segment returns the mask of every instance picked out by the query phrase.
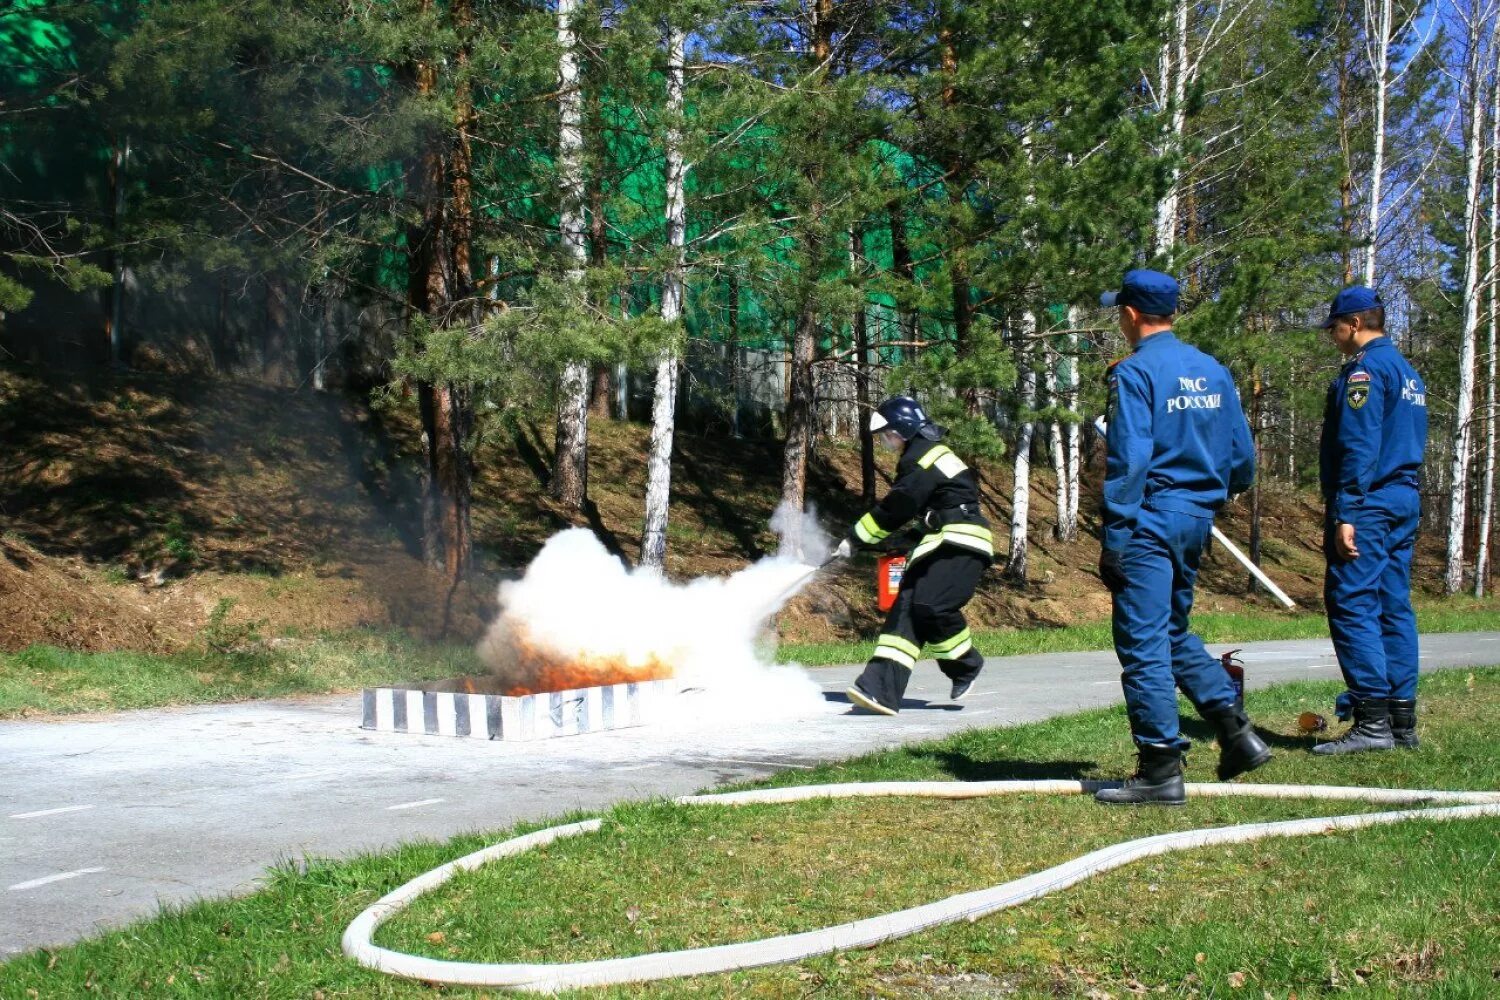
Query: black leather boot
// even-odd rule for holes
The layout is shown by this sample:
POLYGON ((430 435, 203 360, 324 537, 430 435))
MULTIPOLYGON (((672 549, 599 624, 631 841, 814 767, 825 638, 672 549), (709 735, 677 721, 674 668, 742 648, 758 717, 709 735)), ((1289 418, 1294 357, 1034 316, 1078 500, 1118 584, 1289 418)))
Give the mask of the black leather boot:
POLYGON ((910 670, 888 659, 878 657, 871 660, 853 686, 846 690, 846 694, 855 706, 869 712, 890 716, 898 715, 903 694, 910 676, 910 670))
POLYGON ((1223 782, 1260 767, 1271 759, 1272 753, 1268 746, 1255 732, 1252 723, 1241 705, 1232 704, 1222 708, 1202 712, 1204 718, 1215 726, 1220 752, 1216 775, 1223 782))
POLYGON ((1311 752, 1322 755, 1335 755, 1393 749, 1394 744, 1389 713, 1389 700, 1384 698, 1361 698, 1356 695, 1353 699, 1353 724, 1349 730, 1336 740, 1316 745, 1311 752))
POLYGON ((1139 748, 1139 761, 1136 774, 1125 781, 1120 788, 1099 790, 1096 794, 1096 801, 1107 804, 1127 804, 1184 805, 1186 800, 1181 751, 1168 747, 1144 745, 1139 748))
POLYGON ((1415 749, 1420 745, 1416 730, 1416 699, 1400 699, 1388 698, 1390 727, 1394 745, 1399 748, 1415 749))

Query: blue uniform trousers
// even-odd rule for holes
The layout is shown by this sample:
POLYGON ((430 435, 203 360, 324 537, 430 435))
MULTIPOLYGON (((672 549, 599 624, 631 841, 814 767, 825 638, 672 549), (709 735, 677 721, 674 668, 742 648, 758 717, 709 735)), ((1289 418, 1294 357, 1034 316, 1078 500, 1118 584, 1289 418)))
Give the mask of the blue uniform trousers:
POLYGON ((1411 564, 1419 517, 1419 499, 1416 490, 1403 486, 1381 490, 1367 498, 1364 506, 1346 518, 1355 527, 1355 543, 1360 555, 1356 560, 1342 561, 1334 550, 1332 521, 1325 531, 1325 551, 1328 561, 1323 593, 1333 645, 1348 689, 1360 698, 1415 698, 1418 673, 1418 643, 1416 621, 1410 598, 1411 564))
POLYGON ((1176 688, 1180 688, 1200 712, 1233 705, 1236 694, 1227 673, 1188 626, 1201 553, 1212 526, 1212 519, 1177 512, 1157 511, 1146 506, 1141 509, 1133 533, 1121 556, 1126 585, 1113 598, 1113 634, 1133 737, 1137 745, 1157 745, 1186 749, 1190 743, 1180 735, 1176 688))

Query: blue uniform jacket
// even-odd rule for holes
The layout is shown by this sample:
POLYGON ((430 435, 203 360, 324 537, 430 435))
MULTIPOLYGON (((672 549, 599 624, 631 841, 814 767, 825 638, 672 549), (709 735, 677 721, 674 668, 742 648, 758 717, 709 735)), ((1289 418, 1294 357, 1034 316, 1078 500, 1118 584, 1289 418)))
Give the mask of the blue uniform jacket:
POLYGON ((1388 337, 1382 336, 1368 343, 1362 351, 1346 362, 1328 389, 1320 449, 1320 479, 1331 519, 1344 522, 1369 503, 1378 503, 1380 491, 1393 487, 1417 488, 1427 437, 1427 412, 1425 388, 1421 378, 1388 337))
POLYGON ((1131 355, 1110 368, 1106 474, 1103 498, 1104 549, 1122 551, 1133 533, 1141 507, 1211 518, 1230 496, 1247 490, 1254 479, 1255 459, 1252 438, 1231 375, 1216 359, 1164 331, 1142 339, 1131 355))

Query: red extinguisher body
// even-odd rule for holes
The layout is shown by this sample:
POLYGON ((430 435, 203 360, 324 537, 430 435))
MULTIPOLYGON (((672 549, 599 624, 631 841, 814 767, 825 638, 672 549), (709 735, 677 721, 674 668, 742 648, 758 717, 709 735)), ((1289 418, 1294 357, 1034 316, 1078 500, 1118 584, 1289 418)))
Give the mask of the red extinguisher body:
POLYGON ((1242 650, 1236 649, 1221 655, 1221 663, 1235 690, 1237 705, 1243 706, 1244 698, 1245 673, 1242 661, 1238 659, 1237 654, 1242 650))
POLYGON ((877 601, 879 609, 883 612, 887 612, 894 606, 907 563, 905 555, 888 554, 880 556, 877 562, 877 601))

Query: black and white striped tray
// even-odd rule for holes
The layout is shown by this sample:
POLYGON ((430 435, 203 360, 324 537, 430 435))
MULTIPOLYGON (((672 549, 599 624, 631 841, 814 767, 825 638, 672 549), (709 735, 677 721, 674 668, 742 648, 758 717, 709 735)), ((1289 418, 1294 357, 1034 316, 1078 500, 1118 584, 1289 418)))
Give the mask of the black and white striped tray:
POLYGON ((657 719, 665 701, 676 693, 674 683, 667 679, 520 696, 457 693, 409 688, 376 688, 363 690, 363 728, 374 731, 519 741, 536 740, 639 726, 657 719))

